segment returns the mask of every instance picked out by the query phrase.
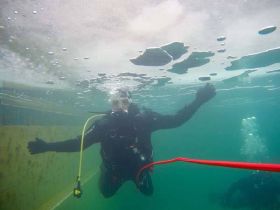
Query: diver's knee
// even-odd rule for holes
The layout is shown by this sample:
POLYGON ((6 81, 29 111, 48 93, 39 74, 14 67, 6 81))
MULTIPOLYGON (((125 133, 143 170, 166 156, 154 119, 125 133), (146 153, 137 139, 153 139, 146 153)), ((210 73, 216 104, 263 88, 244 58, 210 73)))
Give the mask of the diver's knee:
POLYGON ((101 195, 102 194, 104 198, 108 198, 112 197, 115 193, 116 192, 108 191, 101 191, 101 195))
POLYGON ((99 185, 99 189, 104 198, 109 198, 113 196, 113 194, 114 196, 116 192, 118 188, 117 188, 113 186, 109 183, 104 183, 103 181, 103 183, 99 185))
POLYGON ((138 183, 136 183, 138 188, 144 195, 148 196, 152 195, 154 190, 153 189, 153 185, 151 177, 149 173, 147 172, 145 172, 141 174, 140 181, 139 179, 138 183))
POLYGON ((153 194, 154 190, 153 185, 151 181, 151 180, 147 183, 144 184, 144 186, 142 182, 139 186, 138 184, 138 187, 139 191, 145 195, 147 196, 151 196, 153 194))

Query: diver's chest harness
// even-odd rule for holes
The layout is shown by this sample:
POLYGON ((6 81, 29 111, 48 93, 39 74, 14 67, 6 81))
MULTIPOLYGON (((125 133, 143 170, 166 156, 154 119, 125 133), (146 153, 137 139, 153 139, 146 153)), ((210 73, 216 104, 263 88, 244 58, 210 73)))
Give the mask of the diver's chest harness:
POLYGON ((144 154, 142 154, 141 147, 142 147, 141 142, 141 138, 140 140, 138 135, 140 130, 139 123, 135 123, 137 122, 137 116, 130 116, 126 113, 111 113, 109 117, 107 126, 106 127, 106 134, 103 142, 102 143, 102 157, 108 160, 112 159, 116 160, 117 159, 124 159, 128 157, 128 156, 133 157, 133 156, 143 161, 146 159, 144 154))

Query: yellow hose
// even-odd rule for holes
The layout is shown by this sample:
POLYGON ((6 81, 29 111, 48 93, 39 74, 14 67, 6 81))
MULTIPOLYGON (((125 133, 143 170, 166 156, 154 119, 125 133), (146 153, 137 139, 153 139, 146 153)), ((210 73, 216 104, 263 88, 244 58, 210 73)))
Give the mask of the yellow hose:
POLYGON ((80 183, 81 177, 82 161, 83 153, 83 149, 84 139, 85 131, 89 121, 98 117, 106 115, 104 114, 97 114, 99 115, 95 115, 88 118, 84 125, 82 132, 81 140, 80 151, 79 167, 77 181, 79 181, 80 183))

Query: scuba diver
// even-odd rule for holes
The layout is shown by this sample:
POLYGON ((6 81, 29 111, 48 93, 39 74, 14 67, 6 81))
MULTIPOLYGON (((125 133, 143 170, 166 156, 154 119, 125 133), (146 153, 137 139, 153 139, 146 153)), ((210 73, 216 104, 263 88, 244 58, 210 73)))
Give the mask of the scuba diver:
POLYGON ((258 172, 250 175, 239 180, 231 185, 227 191, 222 197, 222 204, 224 207, 231 208, 235 209, 244 208, 252 210, 280 210, 280 203, 278 197, 280 194, 280 183, 269 173, 262 172, 258 172))
MULTIPOLYGON (((101 173, 99 181, 99 188, 103 196, 107 198, 113 196, 124 182, 131 179, 136 185, 140 192, 146 195, 150 195, 154 192, 151 177, 149 171, 146 169, 136 181, 136 175, 140 168, 153 161, 153 150, 151 142, 151 136, 152 132, 162 129, 170 129, 180 126, 190 119, 200 106, 208 101, 216 95, 214 86, 208 83, 197 91, 195 99, 188 105, 186 105, 174 115, 164 115, 148 110, 140 110, 136 104, 132 103, 130 92, 121 89, 111 98, 112 110, 105 114, 102 118, 95 121, 86 132, 84 138, 84 149, 96 143, 101 143, 100 153, 102 158, 101 169, 101 173)), ((77 152, 80 150, 81 136, 75 138, 59 142, 49 143, 39 138, 29 142, 28 147, 30 153, 35 154, 52 151, 59 152, 77 152)))

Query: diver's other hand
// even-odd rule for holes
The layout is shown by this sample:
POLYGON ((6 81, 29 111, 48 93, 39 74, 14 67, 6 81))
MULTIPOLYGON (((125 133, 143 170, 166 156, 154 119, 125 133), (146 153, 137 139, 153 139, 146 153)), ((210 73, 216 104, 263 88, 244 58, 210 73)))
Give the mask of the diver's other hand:
POLYGON ((212 84, 208 83, 206 85, 198 90, 196 94, 196 101, 200 103, 204 103, 208 101, 216 95, 215 87, 212 84))
POLYGON ((41 139, 36 137, 34 141, 32 141, 28 142, 28 149, 30 153, 31 154, 35 154, 42 153, 47 151, 48 145, 45 141, 41 139))

